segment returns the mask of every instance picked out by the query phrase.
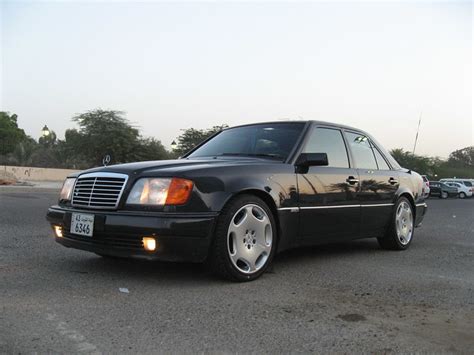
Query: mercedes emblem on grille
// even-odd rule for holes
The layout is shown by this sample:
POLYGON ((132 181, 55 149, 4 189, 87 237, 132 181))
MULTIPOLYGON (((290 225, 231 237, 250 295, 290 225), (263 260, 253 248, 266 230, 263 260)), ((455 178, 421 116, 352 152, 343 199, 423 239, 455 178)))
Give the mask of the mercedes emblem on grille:
POLYGON ((107 166, 110 162, 111 160, 111 156, 107 154, 107 155, 104 156, 102 161, 103 165, 103 166, 107 166))

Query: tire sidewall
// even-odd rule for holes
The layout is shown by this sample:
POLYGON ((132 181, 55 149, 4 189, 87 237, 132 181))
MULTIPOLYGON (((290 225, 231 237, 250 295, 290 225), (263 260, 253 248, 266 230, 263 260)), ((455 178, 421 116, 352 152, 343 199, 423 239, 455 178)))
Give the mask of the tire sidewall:
POLYGON ((412 205, 408 199, 404 197, 401 197, 396 203, 392 218, 392 237, 400 250, 404 250, 408 248, 411 244, 414 236, 415 226, 415 215, 414 210, 412 205), (399 207, 402 202, 406 202, 410 208, 411 210, 413 221, 412 234, 409 242, 405 245, 401 243, 398 237, 397 233, 396 222, 396 218, 397 212, 399 207))
POLYGON ((266 203, 261 199, 256 196, 250 195, 241 195, 230 201, 224 210, 224 214, 221 215, 218 224, 217 232, 215 236, 215 241, 218 252, 224 254, 220 256, 224 258, 224 266, 236 281, 248 281, 255 280, 263 274, 271 263, 275 254, 278 241, 278 230, 274 215, 266 203), (239 209, 248 204, 255 204, 264 210, 270 220, 273 235, 272 240, 272 247, 268 258, 264 266, 256 272, 252 274, 246 274, 238 270, 234 265, 230 257, 228 249, 228 232, 229 226, 234 216, 238 211, 239 209))

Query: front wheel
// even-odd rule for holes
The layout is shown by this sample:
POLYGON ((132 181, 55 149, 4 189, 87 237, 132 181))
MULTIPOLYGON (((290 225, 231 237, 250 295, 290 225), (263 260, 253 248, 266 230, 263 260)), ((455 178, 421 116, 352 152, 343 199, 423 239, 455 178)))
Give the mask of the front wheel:
POLYGON ((440 195, 440 198, 443 199, 447 199, 448 197, 448 192, 442 191, 440 195))
POLYGON ((414 215, 413 208, 409 200, 405 197, 401 197, 396 204, 391 223, 389 228, 385 236, 378 238, 379 245, 384 249, 393 250, 404 250, 408 248, 413 238, 414 228, 414 215))
POLYGON ((214 272, 227 279, 234 281, 251 281, 256 279, 264 273, 273 259, 276 247, 277 228, 273 214, 265 202, 256 196, 248 195, 242 195, 229 203, 223 210, 218 222, 210 258, 210 262, 214 272))
POLYGON ((466 198, 466 194, 464 192, 460 192, 459 194, 459 198, 463 199, 466 198))

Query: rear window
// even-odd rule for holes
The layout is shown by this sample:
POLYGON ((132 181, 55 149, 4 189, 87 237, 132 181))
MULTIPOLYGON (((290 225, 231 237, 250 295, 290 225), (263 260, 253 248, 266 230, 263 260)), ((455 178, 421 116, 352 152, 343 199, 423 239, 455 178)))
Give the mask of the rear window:
POLYGON ((473 186, 471 182, 469 181, 463 181, 464 185, 471 187, 473 186))
POLYGON ((359 133, 346 132, 345 133, 352 151, 355 162, 357 168, 366 169, 378 169, 377 162, 376 164, 375 156, 369 141, 367 137, 359 133))

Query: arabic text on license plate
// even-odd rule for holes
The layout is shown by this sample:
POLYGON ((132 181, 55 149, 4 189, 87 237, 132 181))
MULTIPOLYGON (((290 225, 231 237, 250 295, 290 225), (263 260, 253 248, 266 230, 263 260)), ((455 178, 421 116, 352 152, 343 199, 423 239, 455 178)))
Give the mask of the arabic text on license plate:
POLYGON ((71 225, 70 232, 74 234, 82 235, 92 237, 93 233, 94 221, 94 215, 76 213, 72 213, 71 221, 71 225))

